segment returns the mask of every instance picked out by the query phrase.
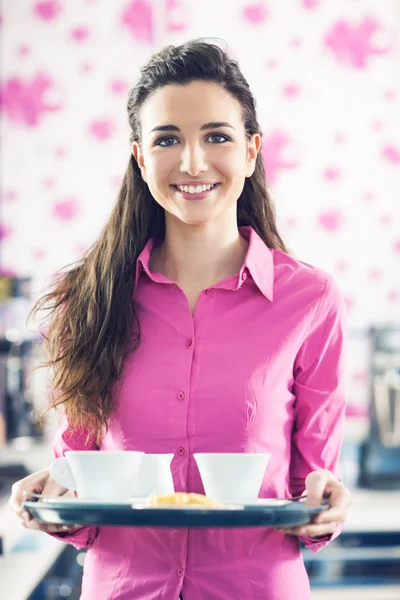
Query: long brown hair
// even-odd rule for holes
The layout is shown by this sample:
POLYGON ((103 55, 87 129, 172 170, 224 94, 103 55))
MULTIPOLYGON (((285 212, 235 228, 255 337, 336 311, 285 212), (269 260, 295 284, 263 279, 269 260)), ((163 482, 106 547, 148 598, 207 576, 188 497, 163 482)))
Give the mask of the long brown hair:
MULTIPOLYGON (((45 414, 53 408, 63 405, 70 428, 84 430, 88 439, 94 436, 99 444, 116 401, 116 385, 121 377, 125 358, 136 350, 140 343, 140 326, 133 300, 136 261, 149 238, 166 232, 164 210, 153 198, 131 153, 115 206, 99 237, 80 260, 66 267, 64 272, 60 272, 46 294, 35 303, 30 316, 34 316, 40 309, 50 312, 44 343, 50 360, 41 366, 52 368, 51 403, 40 416, 42 422, 45 414)), ((216 82, 240 102, 246 135, 248 139, 255 133, 262 135, 256 116, 255 100, 237 62, 218 46, 200 39, 190 41, 178 46, 169 45, 153 56, 141 70, 140 79, 129 93, 127 105, 128 118, 131 129, 130 141, 141 142, 140 110, 148 97, 158 89, 169 84, 185 85, 198 80, 216 82)), ((247 178, 237 204, 237 226, 251 225, 268 247, 287 251, 276 227, 274 209, 267 187, 263 159, 259 151, 253 176, 247 178)))

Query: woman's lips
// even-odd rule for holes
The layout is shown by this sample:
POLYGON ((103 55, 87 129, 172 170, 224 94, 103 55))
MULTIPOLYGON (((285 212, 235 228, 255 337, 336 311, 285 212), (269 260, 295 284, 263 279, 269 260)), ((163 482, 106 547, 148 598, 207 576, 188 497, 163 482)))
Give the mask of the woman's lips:
POLYGON ((218 182, 214 187, 209 190, 203 191, 205 192, 196 193, 192 194, 188 192, 183 192, 173 185, 170 187, 172 187, 180 194, 181 194, 184 199, 193 200, 199 200, 207 197, 221 185, 218 182))

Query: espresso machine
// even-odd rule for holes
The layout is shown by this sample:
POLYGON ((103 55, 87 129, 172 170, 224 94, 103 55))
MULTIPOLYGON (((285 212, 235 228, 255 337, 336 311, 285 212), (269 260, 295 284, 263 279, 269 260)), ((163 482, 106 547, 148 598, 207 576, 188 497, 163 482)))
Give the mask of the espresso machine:
POLYGON ((370 401, 370 428, 369 433, 361 449, 360 472, 360 486, 377 489, 400 489, 400 324, 389 325, 371 328, 371 378, 370 401))

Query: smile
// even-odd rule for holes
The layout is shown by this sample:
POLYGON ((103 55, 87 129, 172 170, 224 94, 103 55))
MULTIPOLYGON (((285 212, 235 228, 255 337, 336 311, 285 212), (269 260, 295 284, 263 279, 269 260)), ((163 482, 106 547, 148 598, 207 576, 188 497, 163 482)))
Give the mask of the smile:
POLYGON ((197 190, 201 187, 201 191, 197 191, 196 192, 196 187, 192 186, 185 186, 187 191, 183 191, 175 185, 171 186, 180 194, 181 194, 184 199, 194 200, 198 199, 202 199, 210 195, 216 188, 221 185, 218 183, 213 185, 210 189, 204 189, 203 186, 197 186, 197 190))

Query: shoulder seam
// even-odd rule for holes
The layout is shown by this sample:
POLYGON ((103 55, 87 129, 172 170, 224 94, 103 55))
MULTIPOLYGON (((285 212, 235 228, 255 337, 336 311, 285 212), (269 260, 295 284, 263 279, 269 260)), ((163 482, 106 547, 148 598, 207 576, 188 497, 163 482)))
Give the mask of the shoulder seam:
POLYGON ((309 335, 311 328, 320 307, 322 299, 326 291, 329 279, 328 275, 324 278, 322 287, 320 290, 320 294, 318 298, 315 306, 315 310, 314 310, 310 319, 309 325, 305 336, 305 341, 309 335))

